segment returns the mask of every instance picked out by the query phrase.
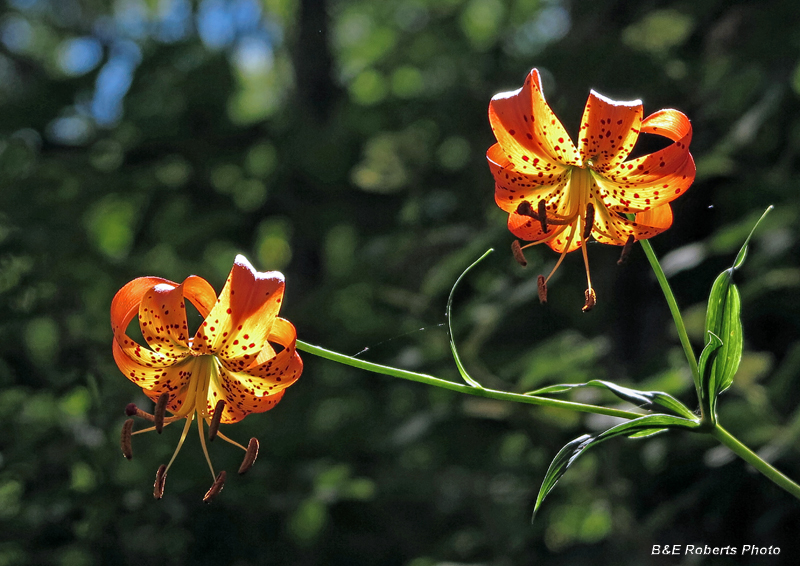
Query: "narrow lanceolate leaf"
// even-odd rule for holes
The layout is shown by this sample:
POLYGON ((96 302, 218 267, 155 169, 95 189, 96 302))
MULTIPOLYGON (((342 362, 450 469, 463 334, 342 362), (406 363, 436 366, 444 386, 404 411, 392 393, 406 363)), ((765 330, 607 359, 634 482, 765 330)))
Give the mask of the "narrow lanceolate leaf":
POLYGON ((688 419, 693 419, 697 416, 679 401, 667 393, 658 391, 642 391, 625 387, 609 382, 601 380, 592 380, 586 383, 572 384, 561 384, 549 386, 526 393, 526 395, 540 395, 563 393, 577 388, 590 387, 604 388, 610 391, 620 398, 637 406, 650 409, 655 405, 659 405, 672 411, 678 415, 688 419))
POLYGON ((459 283, 466 274, 485 258, 495 250, 490 249, 463 271, 454 284, 449 295, 446 307, 446 316, 448 324, 448 332, 451 351, 458 370, 463 379, 470 385, 477 388, 484 389, 479 383, 468 374, 462 363, 454 341, 452 329, 451 316, 451 311, 452 303, 455 291, 459 283))
POLYGON ((551 463, 538 494, 533 514, 533 520, 543 501, 564 474, 583 452, 592 446, 614 437, 623 436, 634 438, 640 438, 675 428, 692 429, 698 426, 697 421, 664 414, 653 414, 622 423, 605 431, 598 435, 584 435, 575 439, 562 448, 551 463))

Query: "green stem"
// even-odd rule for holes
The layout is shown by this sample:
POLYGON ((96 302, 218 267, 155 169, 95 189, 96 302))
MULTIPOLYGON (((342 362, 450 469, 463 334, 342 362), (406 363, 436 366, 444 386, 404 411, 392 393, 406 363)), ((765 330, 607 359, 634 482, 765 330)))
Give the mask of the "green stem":
POLYGON ((700 378, 698 364, 693 350, 678 306, 666 276, 648 240, 641 240, 639 241, 649 261, 668 304, 669 309, 672 315, 681 344, 690 367, 697 391, 698 397, 700 400, 700 378))
POLYGON ((623 410, 529 395, 473 387, 465 384, 456 383, 425 374, 408 371, 369 362, 325 349, 297 340, 297 349, 329 360, 365 370, 422 383, 470 395, 506 401, 553 407, 582 412, 592 413, 627 419, 635 419, 643 416, 642 414, 623 410))
POLYGON ((726 430, 718 424, 711 430, 711 434, 718 440, 740 457, 751 465, 776 484, 800 500, 800 486, 768 463, 734 437, 726 430))

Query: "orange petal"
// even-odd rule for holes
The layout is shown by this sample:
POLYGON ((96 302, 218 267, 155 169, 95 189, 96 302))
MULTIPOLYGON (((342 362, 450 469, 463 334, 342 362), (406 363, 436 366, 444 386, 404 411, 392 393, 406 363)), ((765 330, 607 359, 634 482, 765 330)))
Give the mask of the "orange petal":
POLYGON ((579 155, 563 126, 546 103, 542 90, 540 77, 537 70, 533 69, 526 79, 523 87, 516 91, 497 94, 492 99, 489 106, 489 120, 496 138, 504 153, 517 170, 528 170, 547 174, 564 165, 579 165, 579 155))
POLYGON ((242 373, 232 372, 218 364, 218 379, 212 379, 209 388, 207 407, 211 412, 219 399, 225 399, 225 406, 220 423, 228 424, 240 421, 250 413, 264 412, 273 408, 281 400, 285 390, 272 385, 265 388, 258 379, 242 373))
POLYGON ((258 377, 266 382, 272 383, 284 388, 289 386, 299 378, 303 368, 302 361, 296 349, 296 331, 293 325, 288 321, 278 317, 275 321, 268 341, 279 344, 283 349, 277 354, 268 355, 268 351, 275 352, 272 348, 265 348, 258 357, 257 363, 245 370, 248 374, 258 377))
MULTIPOLYGON (((112 351, 115 362, 123 374, 131 381, 145 390, 149 397, 155 400, 161 393, 166 392, 170 393, 172 402, 189 383, 193 369, 196 365, 194 356, 171 364, 167 366, 156 366, 148 362, 146 357, 138 356, 132 356, 124 350, 115 339, 112 346, 112 351)), ((144 352, 151 352, 145 348, 144 352)))
POLYGON ((551 200, 557 197, 563 189, 567 178, 567 168, 563 167, 551 169, 547 174, 542 171, 535 173, 522 173, 515 169, 511 163, 503 154, 503 150, 498 144, 494 144, 487 152, 487 159, 491 170, 496 182, 495 189, 495 201, 504 211, 514 212, 521 202, 525 200, 535 203, 542 199, 551 200))
POLYGON ((158 284, 146 292, 142 298, 139 308, 139 320, 142 333, 147 343, 155 352, 159 352, 176 361, 183 358, 188 352, 188 330, 184 300, 184 290, 183 285, 158 284))
POLYGON ((186 278, 182 284, 184 297, 190 300, 204 318, 208 316, 209 313, 214 306, 217 298, 214 289, 205 279, 194 275, 186 278))
POLYGON ((157 277, 142 277, 133 280, 126 284, 117 292, 112 300, 111 307, 111 320, 112 330, 116 336, 121 335, 125 333, 130 322, 138 311, 141 300, 145 293, 154 286, 160 284, 168 284, 176 286, 177 284, 165 279, 157 277))
POLYGON ((591 160, 593 164, 592 168, 597 171, 604 171, 607 167, 616 165, 624 161, 632 150, 639 135, 642 122, 642 104, 640 100, 626 102, 614 101, 592 90, 584 110, 579 137, 579 152, 584 163, 591 160))
POLYGON ((592 234, 599 242, 616 245, 624 245, 630 235, 637 240, 647 239, 662 232, 672 225, 672 213, 670 205, 666 204, 636 215, 635 220, 629 220, 612 211, 608 210, 602 203, 596 203, 594 228, 592 234))
POLYGON ((667 147, 654 153, 608 168, 606 172, 596 175, 597 184, 603 189, 602 197, 606 204, 620 212, 643 212, 671 201, 687 190, 694 180, 696 171, 695 165, 688 148, 692 135, 691 125, 685 115, 675 110, 662 110, 645 119, 642 125, 642 132, 662 135, 675 141, 667 147))
POLYGON ((214 354, 232 363, 242 360, 249 366, 264 346, 281 303, 284 290, 284 280, 282 274, 275 272, 257 272, 244 256, 238 255, 224 287, 217 301, 198 330, 193 340, 193 350, 202 354, 214 354))
MULTIPOLYGON (((162 368, 171 366, 185 356, 175 354, 168 356, 161 352, 154 351, 141 345, 128 336, 126 331, 129 324, 139 310, 139 306, 145 294, 157 285, 163 285, 169 287, 177 287, 175 283, 165 279, 154 277, 143 277, 131 281, 119 290, 112 301, 111 310, 112 329, 114 333, 114 347, 119 349, 121 354, 126 356, 135 363, 147 368, 162 368)), ((126 375, 130 372, 123 371, 126 375)))

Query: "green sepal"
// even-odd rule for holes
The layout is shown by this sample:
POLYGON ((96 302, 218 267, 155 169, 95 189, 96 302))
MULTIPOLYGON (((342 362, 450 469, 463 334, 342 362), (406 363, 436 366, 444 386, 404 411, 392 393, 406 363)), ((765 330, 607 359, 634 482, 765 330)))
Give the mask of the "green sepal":
POLYGON ((642 391, 621 386, 614 383, 602 380, 592 380, 586 383, 572 384, 559 384, 546 387, 525 393, 527 395, 541 395, 563 393, 577 388, 590 387, 606 388, 618 397, 635 405, 649 409, 654 405, 659 405, 672 411, 678 415, 688 419, 695 419, 696 415, 679 401, 667 393, 659 391, 642 391))
POLYGON ((699 426, 697 420, 691 420, 664 414, 653 414, 622 423, 607 430, 597 435, 583 435, 570 442, 562 448, 550 464, 538 494, 532 518, 533 521, 543 501, 564 474, 583 452, 589 448, 606 440, 620 436, 639 438, 652 435, 670 429, 693 429, 699 426))

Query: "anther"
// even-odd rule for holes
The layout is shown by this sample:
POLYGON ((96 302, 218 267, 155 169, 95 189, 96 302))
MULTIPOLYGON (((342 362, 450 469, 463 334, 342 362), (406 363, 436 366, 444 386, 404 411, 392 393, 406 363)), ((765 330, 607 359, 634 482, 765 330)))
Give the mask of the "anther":
POLYGON ((154 490, 153 494, 155 499, 161 499, 163 495, 165 484, 167 469, 166 465, 162 464, 157 470, 156 479, 154 485, 154 490))
POLYGON ((208 428, 208 440, 212 441, 216 438, 219 428, 221 418, 225 403, 224 400, 219 400, 215 406, 214 413, 208 428))
POLYGON ((541 305, 547 303, 547 290, 546 281, 543 275, 539 275, 537 279, 538 294, 541 305))
POLYGON ((530 217, 539 220, 538 215, 533 210, 531 204, 527 201, 522 201, 518 206, 516 210, 517 214, 530 217))
POLYGON ((586 212, 584 218, 584 223, 583 240, 587 240, 589 238, 593 228, 594 220, 594 214, 595 212, 593 203, 588 203, 586 207, 586 212))
POLYGON ((527 261, 525 257, 520 244, 518 240, 514 240, 511 245, 512 254, 514 258, 521 266, 526 267, 527 265, 527 261))
POLYGON ((635 242, 635 238, 633 235, 629 235, 626 242, 623 247, 620 257, 617 262, 617 265, 621 265, 625 263, 632 249, 635 242))
POLYGON ((132 430, 134 423, 134 419, 128 418, 123 425, 121 435, 121 441, 120 439, 122 453, 126 459, 131 460, 132 458, 132 430))
POLYGON ((223 488, 226 477, 226 472, 224 471, 220 471, 210 489, 208 490, 203 498, 203 502, 210 502, 213 498, 217 496, 223 488))
POLYGON ((142 410, 134 403, 129 403, 125 409, 125 414, 128 416, 137 416, 152 422, 155 420, 153 415, 142 410))
POLYGON ((546 211, 546 204, 544 199, 540 199, 538 203, 538 217, 541 227, 543 234, 548 232, 547 218, 546 211))
POLYGON ((154 411, 154 423, 156 432, 160 434, 163 430, 166 407, 169 397, 169 392, 163 392, 158 399, 154 411))
POLYGON ((259 441, 254 437, 249 441, 245 456, 241 465, 238 471, 239 474, 243 474, 247 472, 252 466, 257 458, 259 447, 259 441))
POLYGON ((591 310, 595 306, 596 302, 596 296, 595 292, 593 288, 590 288, 585 291, 585 304, 582 308, 582 312, 587 312, 591 310))

